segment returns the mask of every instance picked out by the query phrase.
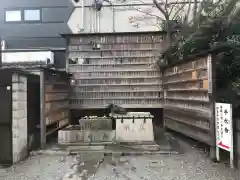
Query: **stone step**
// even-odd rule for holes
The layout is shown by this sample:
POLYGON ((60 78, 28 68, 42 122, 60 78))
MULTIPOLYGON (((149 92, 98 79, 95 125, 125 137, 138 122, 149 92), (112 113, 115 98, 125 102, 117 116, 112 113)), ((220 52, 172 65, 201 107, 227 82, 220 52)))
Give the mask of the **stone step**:
POLYGON ((85 151, 86 150, 91 151, 95 151, 104 150, 105 148, 105 147, 103 144, 102 146, 98 145, 93 146, 87 145, 83 146, 85 145, 80 145, 82 146, 72 146, 67 148, 67 150, 71 152, 72 151, 85 151))
POLYGON ((145 150, 145 151, 130 149, 122 149, 116 150, 118 149, 104 149, 96 150, 98 149, 93 150, 85 149, 69 149, 64 151, 48 150, 41 150, 33 151, 29 154, 32 156, 41 155, 47 155, 64 156, 73 155, 88 153, 97 153, 104 154, 104 156, 114 156, 112 155, 121 156, 133 156, 148 155, 167 154, 181 154, 182 152, 175 150, 165 150, 153 151, 149 151, 145 150))
MULTIPOLYGON (((147 151, 118 151, 105 150, 104 151, 94 151, 96 152, 100 152, 104 153, 104 156, 133 156, 150 155, 167 154, 181 154, 177 151, 151 151, 153 152, 147 151)), ((68 153, 70 154, 68 155, 76 155, 80 153, 89 153, 89 151, 72 151, 68 153)), ((95 152, 93 151, 91 151, 91 152, 95 152)))
POLYGON ((74 143, 76 142, 72 143, 59 143, 60 146, 100 146, 103 145, 101 146, 110 145, 114 144, 114 142, 110 142, 108 141, 106 142, 78 142, 74 143))
POLYGON ((117 142, 117 144, 122 145, 130 145, 128 146, 137 145, 156 145, 156 142, 154 141, 135 141, 129 142, 125 141, 127 142, 117 142))
POLYGON ((119 145, 123 147, 128 147, 129 148, 143 150, 154 151, 158 151, 160 149, 159 145, 155 144, 156 145, 131 145, 133 146, 127 145, 119 145))

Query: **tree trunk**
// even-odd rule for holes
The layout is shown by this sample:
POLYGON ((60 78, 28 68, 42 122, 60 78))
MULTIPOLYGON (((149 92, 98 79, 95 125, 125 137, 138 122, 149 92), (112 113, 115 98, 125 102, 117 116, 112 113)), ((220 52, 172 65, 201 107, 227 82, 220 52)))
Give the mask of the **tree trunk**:
POLYGON ((172 28, 171 23, 168 16, 164 18, 166 18, 166 39, 165 46, 167 50, 172 44, 172 28))

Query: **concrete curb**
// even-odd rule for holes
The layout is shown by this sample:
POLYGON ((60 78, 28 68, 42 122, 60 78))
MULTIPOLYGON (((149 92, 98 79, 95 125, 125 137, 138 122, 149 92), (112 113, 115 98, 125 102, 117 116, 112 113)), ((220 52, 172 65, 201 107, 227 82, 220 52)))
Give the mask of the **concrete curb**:
POLYGON ((67 146, 102 146, 115 145, 115 143, 113 142, 97 142, 93 143, 95 142, 90 143, 92 142, 89 142, 85 143, 58 143, 59 145, 64 147, 67 146))
POLYGON ((120 152, 102 151, 72 151, 74 152, 69 152, 69 155, 76 155, 80 153, 103 153, 105 157, 106 156, 114 156, 112 155, 121 156, 133 156, 150 155, 171 154, 179 154, 179 152, 173 151, 165 151, 151 152, 147 151, 139 152, 133 152, 135 151, 129 152, 124 152, 118 151, 120 152))
POLYGON ((48 155, 63 156, 68 156, 70 153, 67 151, 61 151, 47 150, 41 150, 37 151, 34 151, 30 152, 30 156, 43 155, 48 155))
POLYGON ((172 148, 162 148, 158 146, 151 146, 153 147, 149 146, 147 146, 143 147, 145 146, 140 147, 134 146, 130 147, 132 146, 123 145, 119 145, 119 147, 130 148, 134 150, 139 150, 151 152, 155 152, 166 151, 174 151, 174 149, 172 148))
POLYGON ((181 152, 173 151, 132 151, 128 152, 118 151, 101 151, 95 150, 97 151, 91 150, 86 150, 68 151, 63 151, 45 150, 41 150, 37 151, 32 151, 30 154, 30 156, 42 155, 59 156, 69 156, 76 155, 80 153, 103 153, 105 157, 106 156, 111 156, 115 155, 120 156, 133 156, 150 155, 169 154, 181 154, 181 152))

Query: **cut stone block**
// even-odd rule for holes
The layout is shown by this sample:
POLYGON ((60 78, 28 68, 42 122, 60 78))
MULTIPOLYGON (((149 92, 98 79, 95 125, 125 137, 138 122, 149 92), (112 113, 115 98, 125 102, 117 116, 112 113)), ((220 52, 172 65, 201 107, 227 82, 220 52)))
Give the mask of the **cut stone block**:
POLYGON ((112 120, 110 118, 102 117, 84 117, 86 118, 82 118, 79 120, 80 128, 83 130, 91 129, 92 130, 111 130, 112 128, 112 120))
POLYGON ((88 130, 84 130, 84 142, 107 142, 111 141, 110 142, 115 140, 115 131, 111 130, 110 131, 108 130, 100 130, 96 131, 88 130))
POLYGON ((12 77, 12 90, 13 88, 12 95, 13 99, 14 99, 12 103, 12 151, 13 163, 15 163, 26 158, 28 154, 28 140, 27 135, 28 137, 27 130, 27 93, 26 89, 27 85, 27 78, 23 76, 20 76, 16 74, 15 73, 12 77))
POLYGON ((87 143, 96 142, 114 142, 115 140, 115 131, 113 130, 87 130, 71 129, 72 126, 70 126, 66 128, 58 131, 58 143, 61 144, 74 143, 89 142, 87 143))
POLYGON ((116 142, 142 142, 147 141, 149 142, 154 141, 153 126, 152 122, 153 116, 148 112, 130 112, 125 115, 116 115, 112 116, 116 119, 116 142))

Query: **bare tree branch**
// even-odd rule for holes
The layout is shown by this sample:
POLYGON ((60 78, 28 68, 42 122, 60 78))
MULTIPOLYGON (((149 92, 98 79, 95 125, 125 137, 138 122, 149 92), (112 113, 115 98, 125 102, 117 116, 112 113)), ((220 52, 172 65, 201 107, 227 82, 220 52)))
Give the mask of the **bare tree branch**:
POLYGON ((164 7, 166 13, 169 17, 168 7, 169 5, 168 4, 168 0, 165 0, 164 7))
POLYGON ((159 8, 159 11, 165 16, 166 20, 168 16, 167 14, 161 6, 157 1, 158 0, 153 0, 153 2, 157 8, 158 10, 159 8))
POLYGON ((146 15, 147 15, 158 18, 162 20, 165 20, 159 16, 152 14, 148 12, 146 12, 138 8, 135 8, 136 11, 143 13, 146 15))
MULTIPOLYGON (((193 2, 189 1, 188 10, 186 14, 185 15, 183 22, 185 24, 189 23, 190 11, 192 7, 192 5, 191 7, 192 3, 193 2)), ((196 0, 195 0, 194 4, 194 6, 196 2, 197 4, 196 0)), ((193 11, 193 13, 194 13, 194 12, 193 11)), ((193 16, 194 16, 194 15, 193 14, 193 16)))
POLYGON ((180 11, 182 11, 184 9, 185 5, 183 4, 182 3, 181 7, 177 8, 179 9, 177 10, 172 18, 173 20, 179 15, 180 11))
MULTIPOLYGON (((203 10, 207 1, 208 0, 202 0, 202 1, 199 5, 198 7, 194 7, 197 9, 195 9, 196 11, 194 16, 191 22, 195 28, 199 26, 199 22, 196 22, 200 20, 200 17, 203 10)), ((196 4, 195 4, 196 6, 198 5, 196 4)))
POLYGON ((170 12, 169 10, 169 14, 170 16, 172 12, 174 8, 174 7, 178 5, 179 0, 176 0, 176 4, 173 4, 171 7, 170 12))
POLYGON ((193 19, 192 17, 193 21, 194 23, 195 21, 196 16, 198 9, 198 5, 197 0, 194 0, 193 14, 193 19))
POLYGON ((240 10, 240 2, 237 2, 235 6, 235 8, 233 8, 233 9, 229 16, 228 17, 228 23, 231 23, 238 14, 239 14, 240 10))

